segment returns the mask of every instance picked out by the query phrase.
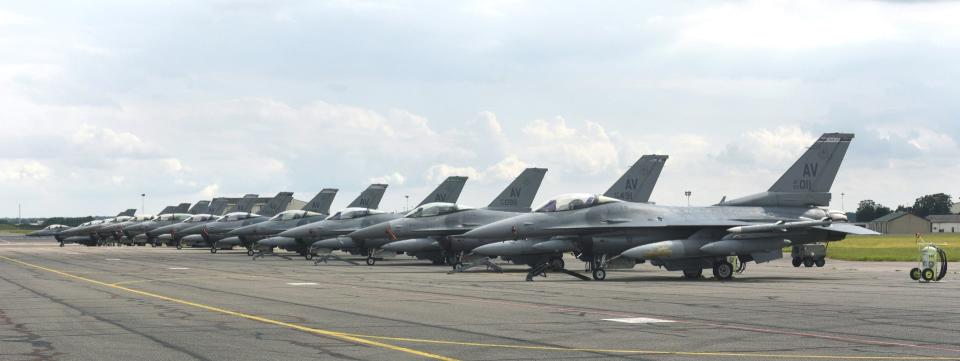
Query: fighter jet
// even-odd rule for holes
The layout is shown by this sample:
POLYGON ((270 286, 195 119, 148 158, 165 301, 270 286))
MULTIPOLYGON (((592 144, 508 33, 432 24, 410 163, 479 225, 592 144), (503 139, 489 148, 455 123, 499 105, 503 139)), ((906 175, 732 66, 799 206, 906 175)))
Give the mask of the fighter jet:
MULTIPOLYGON (((307 224, 324 220, 330 214, 330 207, 339 189, 328 188, 322 190, 309 202, 305 204, 301 210, 290 210, 281 212, 264 222, 238 228, 227 233, 228 236, 237 236, 243 243, 254 242, 254 250, 270 249, 277 247, 293 250, 305 256, 309 255, 305 247, 297 247, 298 243, 293 238, 279 237, 269 237, 289 229, 307 224)), ((216 253, 217 247, 211 247, 211 253, 216 253)))
POLYGON ((127 209, 113 218, 95 220, 87 222, 75 227, 62 230, 54 236, 60 242, 61 246, 65 243, 74 243, 83 244, 89 246, 98 246, 103 244, 103 240, 98 232, 103 225, 115 221, 118 217, 124 220, 131 216, 135 213, 136 209, 127 209))
MULTIPOLYGON (((544 274, 548 269, 573 275, 582 278, 579 274, 570 273, 564 269, 563 253, 576 250, 576 242, 559 236, 551 239, 536 238, 501 241, 489 243, 481 240, 459 239, 452 240, 455 246, 462 243, 467 245, 459 247, 468 249, 475 244, 472 253, 487 257, 499 257, 517 264, 525 264, 531 267, 527 275, 527 280, 532 280, 535 276, 544 274)), ((664 155, 643 155, 602 195, 630 202, 648 202, 651 194, 668 157, 664 155)))
POLYGON ((59 224, 52 224, 40 230, 34 231, 25 235, 31 237, 48 237, 53 236, 57 234, 66 229, 72 228, 70 226, 59 224))
POLYGON ((160 237, 169 238, 166 243, 176 245, 178 249, 182 248, 182 235, 178 234, 179 231, 210 222, 215 221, 220 218, 220 216, 203 213, 191 215, 183 221, 158 227, 146 232, 147 237, 151 239, 160 239, 160 237))
MULTIPOLYGON (((230 213, 252 213, 260 198, 258 194, 247 194, 242 197, 236 198, 219 197, 213 199, 209 207, 209 215, 214 216, 224 216, 230 213)), ((159 237, 170 239, 171 244, 177 245, 179 250, 185 245, 191 246, 202 243, 207 243, 206 237, 202 235, 203 230, 207 223, 213 222, 218 220, 223 217, 213 217, 205 222, 192 222, 192 227, 177 228, 176 233, 177 241, 172 234, 164 234, 159 237)))
POLYGON ((549 201, 534 212, 486 225, 465 233, 463 237, 497 239, 543 238, 564 236, 573 241, 578 258, 591 264, 594 279, 601 280, 606 277, 606 268, 614 261, 628 265, 642 259, 672 271, 682 271, 687 278, 700 278, 704 268, 712 268, 716 279, 731 279, 735 270, 728 257, 735 256, 742 265, 752 261, 760 263, 782 258, 782 247, 842 240, 849 234, 877 234, 869 230, 847 223, 844 213, 826 208, 831 198, 830 189, 854 134, 828 133, 821 136, 768 191, 706 207, 677 207, 625 202, 613 198, 588 194, 563 195, 549 201))
POLYGON ((191 207, 187 212, 194 215, 201 214, 210 214, 210 207, 211 201, 204 200, 200 200, 191 207))
MULTIPOLYGON (((362 202, 359 197, 354 203, 330 216, 326 220, 297 227, 280 233, 279 236, 293 238, 302 244, 309 244, 309 254, 324 253, 324 260, 332 256, 331 251, 338 250, 368 256, 367 263, 372 264, 376 261, 370 254, 367 249, 356 244, 348 237, 340 237, 362 228, 372 225, 400 218, 401 214, 389 213, 374 209, 377 204, 362 202)), ((448 178, 443 182, 420 203, 416 207, 433 202, 456 202, 468 177, 453 176, 448 178)), ((381 188, 376 198, 378 204, 387 185, 373 185, 381 188)))
MULTIPOLYGON (((462 265, 464 249, 450 242, 449 236, 461 234, 478 226, 507 218, 530 211, 530 207, 548 169, 538 168, 527 168, 495 198, 487 207, 474 208, 449 202, 437 202, 421 205, 410 211, 401 218, 366 227, 347 235, 360 247, 369 250, 385 250, 400 253, 405 252, 419 259, 427 259, 436 264, 462 265)), ((377 261, 372 253, 367 264, 377 261)))
MULTIPOLYGON (((270 198, 259 210, 265 214, 253 213, 248 207, 252 201, 254 207, 259 200, 255 198, 244 198, 244 204, 238 207, 241 211, 229 213, 213 221, 185 229, 177 234, 189 235, 199 233, 203 240, 213 248, 222 247, 231 248, 235 245, 242 245, 250 249, 253 242, 245 242, 238 237, 228 235, 227 233, 237 228, 266 221, 270 217, 286 208, 292 199, 292 192, 280 192, 276 197, 270 198)), ((183 245, 179 240, 175 240, 178 249, 181 249, 183 245)), ((187 241, 193 242, 193 239, 187 241)))

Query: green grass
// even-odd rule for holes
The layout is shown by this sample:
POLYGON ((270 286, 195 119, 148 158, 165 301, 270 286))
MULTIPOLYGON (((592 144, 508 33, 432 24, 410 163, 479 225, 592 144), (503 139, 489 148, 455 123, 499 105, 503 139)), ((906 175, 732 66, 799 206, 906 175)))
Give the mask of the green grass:
POLYGON ((19 228, 14 225, 6 224, 0 224, 0 233, 6 233, 25 234, 29 233, 33 231, 33 229, 23 229, 19 228))
MULTIPOLYGON (((828 247, 827 257, 833 259, 856 261, 917 261, 919 254, 914 235, 883 235, 881 236, 851 236, 844 240, 830 243, 828 247)), ((950 261, 960 261, 960 234, 931 234, 922 236, 925 241, 935 243, 945 250, 950 261)))

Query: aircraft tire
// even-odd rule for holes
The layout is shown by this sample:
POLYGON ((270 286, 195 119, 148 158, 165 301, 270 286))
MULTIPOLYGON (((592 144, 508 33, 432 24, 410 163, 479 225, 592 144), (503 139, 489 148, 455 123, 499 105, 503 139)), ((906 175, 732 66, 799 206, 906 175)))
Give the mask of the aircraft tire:
POLYGON ((805 257, 803 260, 803 265, 808 268, 813 266, 814 264, 814 259, 810 257, 805 257))
POLYGON ((915 281, 919 281, 921 277, 921 272, 919 268, 912 268, 910 272, 910 278, 915 281))
POLYGON ((182 250, 183 247, 182 244, 178 244, 180 243, 176 244, 176 249, 181 250, 182 250))
POLYGON ((255 253, 252 249, 250 249, 247 251, 247 255, 252 257, 255 253))
POLYGON ((823 258, 819 258, 814 261, 816 267, 824 267, 825 263, 825 259, 823 258))
POLYGON ((697 279, 702 278, 703 271, 702 267, 701 269, 692 270, 686 270, 686 269, 682 271, 685 279, 697 279))
POLYGON ((734 270, 733 265, 726 261, 721 261, 714 265, 713 270, 714 276, 719 280, 727 280, 732 278, 734 270))
POLYGON ((368 256, 367 260, 366 258, 366 264, 370 266, 371 266, 375 265, 376 261, 376 259, 372 257, 368 256))
POLYGON ((463 263, 460 262, 456 262, 453 266, 453 270, 457 271, 461 271, 465 268, 464 267, 463 263))
POLYGON ((606 276, 606 272, 603 268, 598 268, 593 271, 592 276, 594 280, 601 281, 605 280, 606 276))
POLYGON ((217 253, 217 248, 215 247, 211 247, 210 249, 210 253, 214 254, 217 253))
POLYGON ((304 258, 309 261, 310 259, 311 261, 314 257, 314 254, 309 252, 307 252, 304 254, 304 258))
POLYGON ((927 282, 928 282, 932 281, 935 277, 935 273, 932 269, 928 268, 923 270, 921 275, 923 280, 927 282))
POLYGON ((558 257, 559 258, 554 258, 549 261, 550 267, 553 270, 558 271, 564 269, 565 265, 564 261, 563 259, 558 257))
POLYGON ((796 257, 792 259, 792 265, 795 267, 799 267, 802 263, 802 259, 798 257, 796 257))
POLYGON ((59 245, 59 247, 64 247, 65 246, 63 242, 60 242, 59 245))

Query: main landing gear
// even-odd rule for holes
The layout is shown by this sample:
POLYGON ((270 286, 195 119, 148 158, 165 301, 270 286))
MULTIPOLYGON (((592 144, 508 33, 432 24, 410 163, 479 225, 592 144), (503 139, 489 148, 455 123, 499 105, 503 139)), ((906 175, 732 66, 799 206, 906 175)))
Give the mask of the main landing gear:
POLYGON ((732 278, 734 271, 734 267, 729 261, 724 260, 718 262, 714 264, 713 269, 713 273, 715 277, 719 280, 727 280, 732 278))

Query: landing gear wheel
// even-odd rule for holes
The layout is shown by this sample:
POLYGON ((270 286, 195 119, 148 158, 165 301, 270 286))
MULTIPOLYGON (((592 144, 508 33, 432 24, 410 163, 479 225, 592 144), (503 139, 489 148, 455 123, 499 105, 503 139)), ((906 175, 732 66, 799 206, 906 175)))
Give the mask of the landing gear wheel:
POLYGON ((802 263, 802 259, 800 258, 793 258, 792 261, 792 265, 795 267, 799 267, 802 263))
POLYGON ((910 272, 910 278, 915 281, 916 281, 920 280, 921 276, 921 272, 919 268, 912 268, 910 272))
POLYGON ((446 264, 452 266, 456 264, 457 262, 457 257, 454 255, 447 255, 445 258, 445 260, 446 264))
POLYGON ((593 271, 592 275, 594 280, 601 281, 605 280, 606 275, 606 271, 602 268, 598 268, 593 271))
POLYGON ((816 262, 814 262, 817 267, 823 267, 825 264, 825 259, 823 258, 819 258, 814 261, 816 262))
POLYGON ((214 254, 217 253, 217 248, 215 247, 211 247, 210 249, 210 253, 214 254))
POLYGON ((719 280, 727 280, 732 278, 733 272, 733 265, 726 261, 723 261, 716 264, 713 269, 714 276, 719 280))
POLYGON ((809 257, 805 257, 803 260, 803 265, 808 268, 813 266, 814 264, 814 259, 809 257))
POLYGON ((935 277, 935 272, 931 269, 928 268, 923 270, 922 275, 922 279, 927 282, 928 282, 932 281, 935 277))
POLYGON ((366 260, 366 264, 370 266, 371 266, 375 265, 376 261, 376 259, 372 257, 368 257, 366 260))
POLYGON ((253 256, 255 254, 254 250, 250 249, 247 251, 247 255, 249 256, 253 256))
POLYGON ((63 242, 60 242, 59 245, 59 247, 64 247, 65 246, 63 242))
POLYGON ((177 242, 176 249, 181 250, 183 248, 182 244, 178 243, 177 242))
POLYGON ((453 266, 453 270, 456 271, 463 271, 464 267, 463 263, 461 262, 456 262, 453 266))
POLYGON ((553 270, 558 271, 564 269, 565 265, 564 260, 561 258, 554 258, 549 261, 550 267, 553 270))
POLYGON ((314 254, 309 252, 305 253, 307 254, 304 254, 305 259, 309 261, 310 259, 311 261, 314 257, 314 254))
POLYGON ((684 278, 687 279, 698 279, 702 278, 703 269, 698 269, 694 270, 692 269, 690 270, 683 270, 684 278))

